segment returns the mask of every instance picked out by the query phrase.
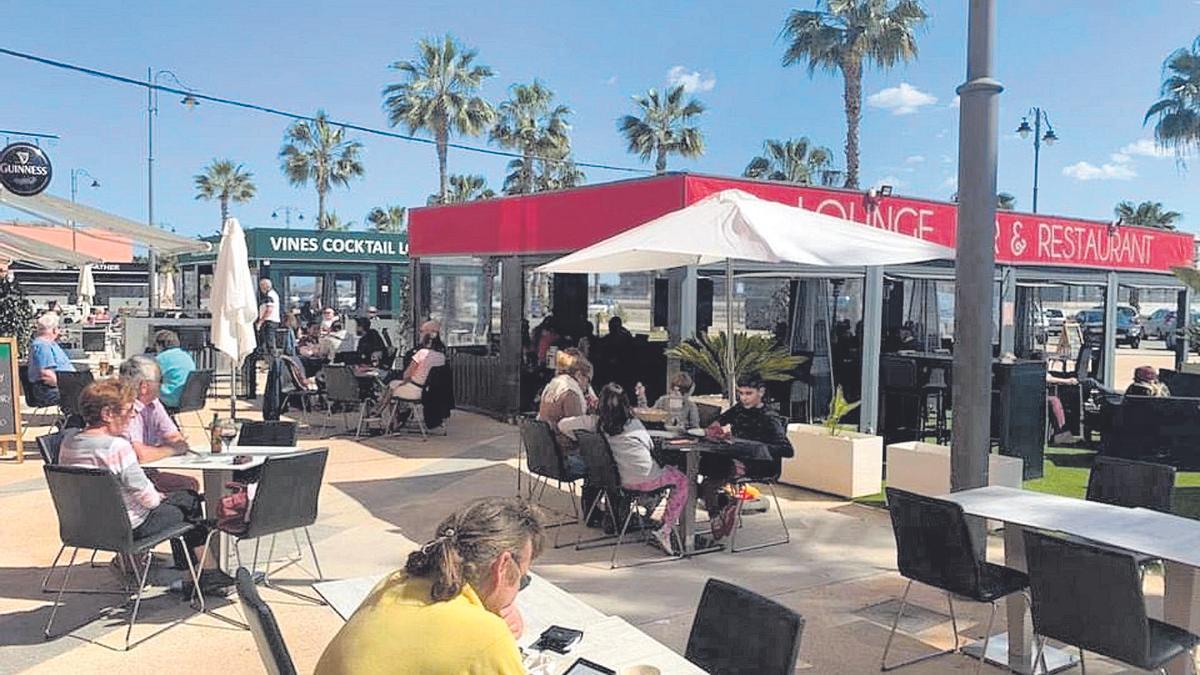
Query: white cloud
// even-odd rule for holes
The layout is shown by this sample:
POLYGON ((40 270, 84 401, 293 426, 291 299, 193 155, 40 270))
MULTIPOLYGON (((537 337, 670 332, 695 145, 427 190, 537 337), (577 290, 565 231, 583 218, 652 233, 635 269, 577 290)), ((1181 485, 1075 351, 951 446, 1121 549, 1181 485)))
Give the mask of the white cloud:
POLYGON ((617 84, 618 80, 617 75, 611 75, 605 82, 606 85, 612 86, 617 84))
POLYGON ((955 109, 960 108, 960 96, 957 94, 949 105, 950 108, 955 109))
POLYGON ((957 192, 957 176, 947 176, 939 186, 939 190, 953 192, 957 192))
POLYGON ((889 185, 893 187, 893 189, 898 189, 906 185, 906 182, 893 175, 887 175, 877 180, 872 186, 873 188, 877 189, 884 185, 889 185))
POLYGON ((1105 163, 1098 167, 1086 161, 1081 161, 1063 168, 1062 174, 1080 181, 1101 180, 1128 180, 1136 177, 1138 173, 1125 163, 1105 163))
POLYGON ((886 88, 867 97, 867 104, 873 107, 889 110, 895 115, 913 114, 919 111, 921 107, 937 103, 937 98, 914 87, 907 83, 902 83, 897 87, 886 88))
POLYGON ((1110 154, 1110 159, 1114 162, 1120 164, 1126 164, 1132 161, 1130 155, 1119 152, 1110 154))
POLYGON ((1166 158, 1175 156, 1171 150, 1157 146, 1153 140, 1149 139, 1140 139, 1121 148, 1119 152, 1125 155, 1150 157, 1157 158, 1166 158))
POLYGON ((903 161, 907 164, 919 164, 925 162, 925 157, 921 155, 913 155, 908 157, 903 161))
POLYGON ((689 93, 712 91, 715 86, 716 82, 715 76, 711 74, 703 75, 699 71, 690 70, 681 65, 673 66, 668 72, 667 77, 670 86, 682 85, 685 91, 689 93))

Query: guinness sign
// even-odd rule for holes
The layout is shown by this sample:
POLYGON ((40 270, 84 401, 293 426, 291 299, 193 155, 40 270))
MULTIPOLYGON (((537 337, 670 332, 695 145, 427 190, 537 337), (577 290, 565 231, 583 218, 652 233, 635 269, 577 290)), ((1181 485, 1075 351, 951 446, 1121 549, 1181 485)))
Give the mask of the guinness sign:
POLYGON ((41 148, 33 144, 18 142, 9 145, 0 151, 0 186, 17 196, 33 196, 39 194, 49 186, 52 176, 52 167, 49 159, 41 148))

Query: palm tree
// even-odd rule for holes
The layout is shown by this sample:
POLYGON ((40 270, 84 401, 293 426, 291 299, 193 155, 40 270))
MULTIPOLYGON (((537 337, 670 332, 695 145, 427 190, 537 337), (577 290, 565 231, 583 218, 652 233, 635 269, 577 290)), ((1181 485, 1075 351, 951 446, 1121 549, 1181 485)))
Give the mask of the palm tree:
POLYGON ((999 192, 997 195, 997 209, 1011 211, 1016 209, 1016 197, 1010 193, 1004 192, 999 192))
POLYGON ((1154 117, 1158 117, 1154 130, 1156 143, 1160 146, 1174 148, 1177 158, 1181 158, 1189 152, 1200 148, 1200 37, 1196 37, 1190 48, 1181 48, 1169 55, 1163 65, 1163 80, 1160 87, 1161 98, 1149 108, 1144 118, 1144 124, 1154 117))
POLYGON ((539 170, 536 186, 537 191, 558 190, 576 187, 583 184, 586 180, 586 176, 582 170, 578 168, 568 151, 555 161, 543 160, 538 162, 539 170))
POLYGON ((331 126, 324 110, 319 110, 313 120, 299 120, 292 124, 285 133, 285 144, 280 152, 282 171, 293 186, 306 186, 311 182, 318 193, 318 229, 325 229, 326 218, 325 199, 331 187, 339 185, 347 188, 351 178, 360 177, 364 174, 364 168, 360 160, 361 142, 347 139, 345 127, 331 126))
POLYGON ((403 231, 406 217, 406 207, 392 205, 385 207, 376 207, 367 214, 365 222, 370 223, 376 232, 398 232, 403 231))
POLYGON ((686 126, 705 111, 705 106, 696 98, 684 101, 684 89, 681 84, 668 89, 661 94, 656 89, 650 89, 646 95, 633 97, 641 116, 626 115, 619 120, 619 129, 628 142, 628 151, 639 155, 644 162, 654 157, 656 173, 665 173, 667 166, 667 157, 672 154, 692 158, 701 156, 705 150, 703 135, 698 126, 686 126))
POLYGON ((322 216, 317 228, 322 231, 348 231, 356 224, 352 221, 347 221, 343 222, 335 212, 329 211, 322 216))
POLYGON ((890 68, 898 62, 906 62, 916 57, 917 47, 914 32, 929 16, 918 0, 819 0, 817 10, 793 10, 785 21, 781 34, 789 41, 781 63, 785 67, 807 62, 810 77, 819 69, 829 72, 841 71, 843 79, 843 93, 847 130, 845 143, 846 169, 845 187, 857 189, 859 178, 859 131, 862 107, 862 77, 864 62, 871 63, 880 68, 890 68))
POLYGON ((486 179, 479 175, 462 175, 456 174, 448 177, 449 189, 445 196, 433 194, 428 197, 427 205, 464 203, 477 200, 494 198, 497 194, 488 187, 486 179))
POLYGON ((1175 230, 1175 223, 1183 216, 1179 211, 1164 211, 1162 202, 1144 201, 1136 205, 1129 201, 1122 201, 1115 206, 1114 211, 1115 216, 1124 224, 1167 230, 1175 230))
POLYGON ((839 174, 832 166, 832 153, 827 147, 812 147, 808 137, 783 141, 768 138, 764 143, 764 154, 754 157, 743 172, 744 177, 811 185, 815 176, 822 185, 829 186, 833 185, 839 174))
POLYGON ((257 188, 253 181, 253 173, 244 170, 241 164, 236 165, 229 159, 222 160, 214 159, 201 173, 193 176, 197 192, 196 199, 210 200, 215 199, 219 200, 222 225, 229 216, 229 202, 243 203, 255 197, 257 188))
POLYGON ((523 156, 509 165, 514 171, 505 182, 505 192, 511 194, 535 192, 538 175, 534 163, 543 158, 564 157, 570 146, 568 117, 572 112, 566 105, 553 105, 554 93, 536 79, 532 84, 514 84, 510 90, 510 98, 497 107, 498 118, 490 134, 490 140, 505 148, 519 150, 523 156))
POLYGON ((403 125, 412 133, 425 130, 434 137, 439 167, 439 199, 444 202, 448 195, 447 154, 451 133, 473 136, 483 133, 493 122, 496 113, 491 105, 476 95, 484 79, 494 74, 490 67, 473 63, 477 55, 475 50, 465 48, 449 35, 440 40, 421 40, 418 44, 418 58, 412 61, 397 61, 389 67, 404 74, 405 81, 389 85, 383 91, 385 109, 391 126, 403 125))

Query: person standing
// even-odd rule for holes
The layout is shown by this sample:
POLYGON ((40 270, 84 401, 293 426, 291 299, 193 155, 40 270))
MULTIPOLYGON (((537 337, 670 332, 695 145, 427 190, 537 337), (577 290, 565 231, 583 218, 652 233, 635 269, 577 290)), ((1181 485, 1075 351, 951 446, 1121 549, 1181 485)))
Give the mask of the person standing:
POLYGON ((246 389, 242 398, 247 399, 254 399, 257 391, 257 364, 260 358, 269 358, 274 354, 276 333, 281 321, 279 298, 270 279, 265 277, 259 279, 259 314, 255 323, 257 346, 255 353, 246 359, 243 366, 246 389))

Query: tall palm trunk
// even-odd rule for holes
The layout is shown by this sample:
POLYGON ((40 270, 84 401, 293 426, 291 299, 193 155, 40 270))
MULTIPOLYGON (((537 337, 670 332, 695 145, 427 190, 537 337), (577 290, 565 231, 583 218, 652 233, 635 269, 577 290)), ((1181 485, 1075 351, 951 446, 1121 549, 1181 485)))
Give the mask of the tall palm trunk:
POLYGON ((221 223, 222 229, 229 216, 229 197, 224 195, 220 199, 221 223))
POLYGON ((845 188, 858 189, 859 185, 859 128, 861 119, 862 97, 862 62, 858 59, 849 58, 843 62, 841 68, 844 80, 844 104, 847 127, 845 143, 846 171, 845 188))
POLYGON ((448 133, 445 124, 439 124, 436 133, 436 147, 439 171, 440 192, 441 203, 446 203, 448 192, 447 158, 448 148, 448 133))
POLYGON ((327 225, 325 214, 325 191, 319 188, 318 189, 318 213, 317 230, 325 230, 327 225))
POLYGON ((534 186, 534 163, 532 154, 532 150, 527 150, 524 155, 523 160, 523 185, 521 191, 524 193, 532 193, 535 191, 534 186))
POLYGON ((664 145, 660 144, 657 149, 657 156, 655 168, 657 174, 665 173, 667 166, 667 160, 666 149, 664 145))

